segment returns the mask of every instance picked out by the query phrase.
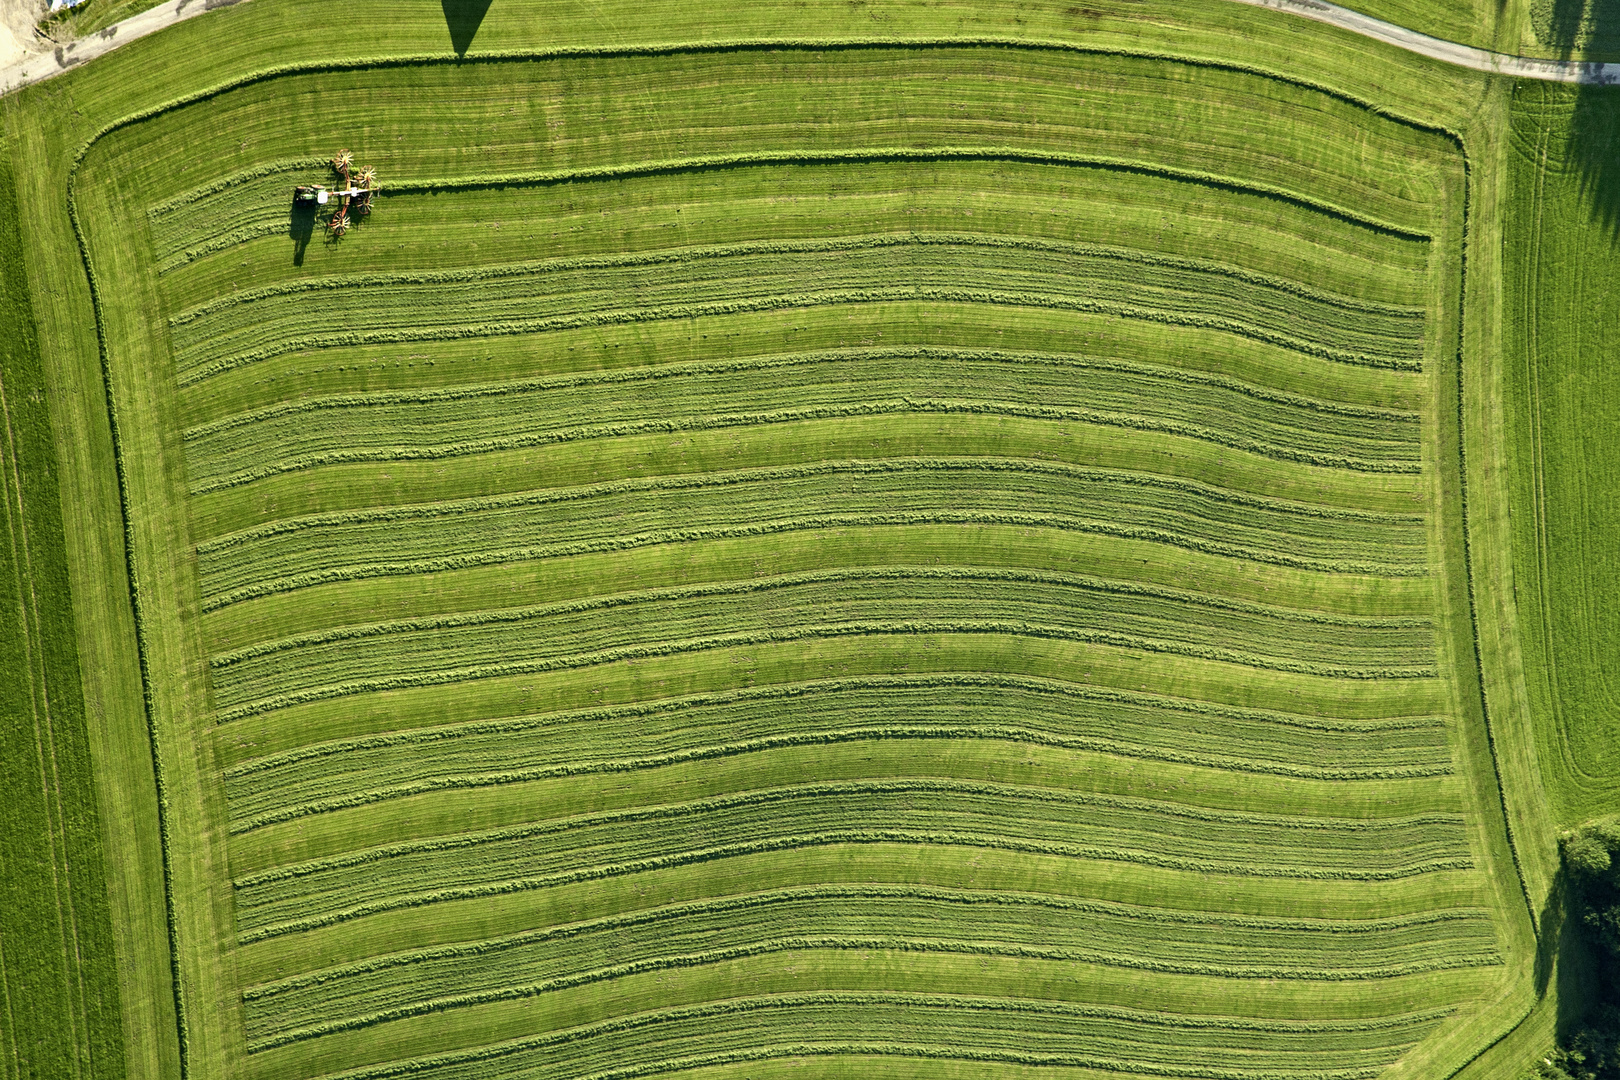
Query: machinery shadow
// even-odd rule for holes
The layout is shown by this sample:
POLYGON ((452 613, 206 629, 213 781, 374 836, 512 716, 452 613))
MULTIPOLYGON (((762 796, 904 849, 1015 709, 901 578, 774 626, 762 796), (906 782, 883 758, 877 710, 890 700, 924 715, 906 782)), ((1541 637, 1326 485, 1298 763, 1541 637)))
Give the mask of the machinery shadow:
POLYGON ((294 266, 302 266, 306 250, 313 236, 316 225, 317 207, 314 203, 293 198, 289 212, 288 236, 294 244, 293 259, 294 266))

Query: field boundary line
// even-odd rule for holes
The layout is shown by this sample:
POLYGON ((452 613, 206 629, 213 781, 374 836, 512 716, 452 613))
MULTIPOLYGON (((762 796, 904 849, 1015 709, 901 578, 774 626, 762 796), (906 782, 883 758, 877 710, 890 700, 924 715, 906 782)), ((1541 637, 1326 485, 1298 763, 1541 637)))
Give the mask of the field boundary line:
POLYGON ((170 832, 169 790, 153 693, 142 586, 137 564, 134 518, 130 501, 128 471, 118 413, 118 405, 98 279, 90 256, 89 241, 79 214, 75 190, 79 165, 99 134, 81 148, 68 171, 66 186, 67 208, 91 300, 96 343, 106 409, 122 523, 125 570, 131 614, 135 629, 134 641, 142 693, 142 706, 153 763, 172 992, 176 1024, 179 1080, 190 1080, 189 1030, 185 1002, 170 832))

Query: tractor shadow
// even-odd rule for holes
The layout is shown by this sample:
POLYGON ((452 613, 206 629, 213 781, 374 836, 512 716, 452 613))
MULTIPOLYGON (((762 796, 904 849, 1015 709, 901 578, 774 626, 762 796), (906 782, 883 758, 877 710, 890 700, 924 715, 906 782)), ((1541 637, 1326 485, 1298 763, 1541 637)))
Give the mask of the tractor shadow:
POLYGON ((317 207, 313 202, 302 201, 295 198, 291 203, 289 214, 288 236, 294 243, 293 266, 302 266, 307 248, 314 234, 317 222, 317 207))
POLYGON ((444 15, 454 51, 458 57, 464 57, 493 0, 441 0, 444 15))

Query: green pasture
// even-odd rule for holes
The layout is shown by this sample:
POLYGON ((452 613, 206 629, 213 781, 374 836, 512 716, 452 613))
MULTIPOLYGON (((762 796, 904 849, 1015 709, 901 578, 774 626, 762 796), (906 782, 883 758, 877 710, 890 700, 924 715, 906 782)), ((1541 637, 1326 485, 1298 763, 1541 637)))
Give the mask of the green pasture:
POLYGON ((0 544, 0 654, 6 675, 0 681, 0 773, 7 796, 0 802, 0 889, 0 1076, 123 1076, 124 1066, 114 936, 103 873, 100 816, 81 693, 47 399, 16 222, 11 218, 14 190, 9 161, 0 157, 0 465, 0 517, 6 526, 0 544))
MULTIPOLYGON (((334 45, 295 3, 257 0, 190 22, 0 103, 21 214, 20 257, 48 401, 61 496, 56 646, 85 702, 78 781, 94 760, 103 863, 64 895, 107 897, 95 976, 66 969, 61 985, 106 987, 79 1041, 138 1077, 834 1076, 1513 1077, 1558 1020, 1553 822, 1574 809, 1558 787, 1536 649, 1513 598, 1529 550, 1502 466, 1516 378, 1512 289, 1527 172, 1507 87, 1304 22, 1217 0, 1032 9, 1012 4, 566 5, 467 12, 359 3, 365 34, 334 45), (339 242, 289 199, 342 146, 383 177, 375 211, 339 242)), ((1374 14, 1484 45, 1508 33, 1513 13, 1433 6, 1374 14)))
POLYGON ((1604 436, 1616 400, 1606 344, 1619 308, 1607 272, 1616 260, 1613 94, 1523 85, 1514 94, 1509 183, 1514 191, 1513 212, 1505 221, 1507 326, 1515 363, 1509 370, 1515 573, 1521 596, 1520 620, 1546 789, 1561 821, 1570 824, 1611 812, 1620 768, 1615 742, 1612 596, 1617 567, 1615 546, 1603 525, 1616 460, 1613 442, 1604 436))

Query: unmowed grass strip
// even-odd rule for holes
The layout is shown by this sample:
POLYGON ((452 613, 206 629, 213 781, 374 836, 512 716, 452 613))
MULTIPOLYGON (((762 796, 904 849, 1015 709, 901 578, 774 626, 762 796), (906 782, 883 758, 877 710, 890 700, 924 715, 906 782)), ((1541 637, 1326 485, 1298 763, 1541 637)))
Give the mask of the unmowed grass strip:
POLYGON ((1606 270, 1615 265, 1613 178, 1592 160, 1613 144, 1612 93, 1534 86, 1517 87, 1512 98, 1512 152, 1507 156, 1512 195, 1505 231, 1509 290, 1508 330, 1518 358, 1505 367, 1512 452, 1514 578, 1526 595, 1520 621, 1542 775, 1556 814, 1568 823, 1609 811, 1620 764, 1614 757, 1613 678, 1609 656, 1616 642, 1609 598, 1617 564, 1615 544, 1590 517, 1616 469, 1614 447, 1593 435, 1614 414, 1614 376, 1599 346, 1618 311, 1606 270))
MULTIPOLYGON (((402 127, 438 121, 432 91, 457 95, 460 147, 391 145, 378 164, 395 177, 483 173, 489 183, 503 184, 546 165, 578 172, 666 158, 670 144, 734 157, 752 142, 768 152, 859 154, 861 142, 904 146, 920 124, 963 133, 992 146, 1066 154, 1079 142, 1118 152, 1123 167, 1137 169, 1142 144, 1155 147, 1156 168, 1210 179, 1219 191, 1248 180, 1291 202, 1322 188, 1343 196, 1342 204, 1322 208, 1356 221, 1379 214, 1424 230, 1434 224, 1434 159, 1448 148, 1434 132, 1317 85, 1221 64, 1078 49, 1070 43, 1025 41, 790 42, 653 46, 600 56, 562 49, 543 64, 502 62, 494 57, 460 68, 437 56, 324 64, 316 71, 282 67, 199 95, 218 127, 191 118, 182 100, 148 111, 102 134, 102 154, 134 146, 134 159, 118 163, 132 179, 168 189, 206 182, 209 164, 237 159, 241 130, 259 130, 287 115, 288 102, 309 101, 337 131, 357 131, 384 106, 402 127), (513 95, 564 110, 559 132, 536 141, 531 124, 510 125, 513 95), (619 138, 605 143, 593 137, 604 116, 632 117, 656 93, 657 121, 637 116, 619 138), (803 125, 797 96, 776 90, 815 80, 823 123, 803 125), (1023 84, 1052 101, 1039 120, 1004 91, 1009 81, 1023 84), (827 56, 839 56, 841 79, 824 79, 827 56), (406 79, 410 93, 387 93, 406 79)), ((279 159, 293 146, 317 151, 307 126, 281 134, 279 159)))
POLYGON ((7 677, 0 679, 0 780, 7 793, 0 805, 0 990, 0 1075, 122 1077, 126 1069, 114 937, 105 873, 97 796, 81 687, 50 418, 30 293, 16 220, 11 148, 0 131, 0 504, 0 611, 0 649, 7 677))

